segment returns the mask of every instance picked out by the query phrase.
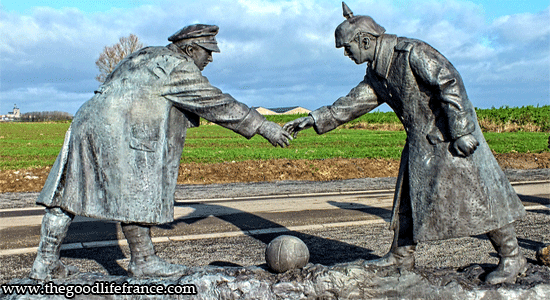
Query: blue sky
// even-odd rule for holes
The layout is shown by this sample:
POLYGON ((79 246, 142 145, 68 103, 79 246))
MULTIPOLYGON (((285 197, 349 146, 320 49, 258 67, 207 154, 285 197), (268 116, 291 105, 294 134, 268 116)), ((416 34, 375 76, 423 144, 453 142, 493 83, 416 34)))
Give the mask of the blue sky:
MULTIPOLYGON (((59 9, 66 7, 75 7, 82 11, 87 13, 96 12, 104 12, 114 8, 127 9, 147 4, 154 4, 162 1, 144 0, 110 1, 94 0, 87 1, 77 0, 28 0, 24 1, 16 0, 10 1, 0 1, 1 5, 8 11, 16 11, 20 13, 29 13, 33 7, 44 6, 59 9)), ((543 10, 548 7, 549 3, 545 0, 484 0, 482 1, 470 1, 473 3, 481 5, 487 18, 492 19, 501 16, 522 13, 536 13, 543 10)), ((412 5, 414 1, 406 0, 393 0, 395 6, 401 6, 412 5)), ((331 1, 337 4, 339 1, 331 1)))
MULTIPOLYGON (((220 25, 220 32, 217 36, 222 52, 214 55, 214 62, 207 66, 203 73, 214 85, 250 106, 278 107, 299 105, 311 109, 330 104, 353 88, 363 77, 366 65, 356 65, 343 55, 343 51, 334 47, 334 28, 342 22, 341 1, 303 0, 270 1, 256 0, 151 1, 147 0, 122 1, 0 1, 0 114, 6 114, 16 103, 22 112, 52 110, 65 111, 74 114, 100 84, 94 79, 98 72, 95 62, 104 47, 116 43, 120 37, 134 33, 147 45, 166 45, 168 36, 188 24, 201 23, 220 25)), ((444 54, 462 74, 470 100, 477 107, 539 105, 550 105, 550 6, 548 1, 540 1, 390 0, 345 1, 356 15, 370 15, 390 33, 424 40, 444 54)))
POLYGON ((153 4, 158 1, 135 0, 131 1, 114 1, 92 0, 88 1, 78 0, 31 0, 23 1, 13 0, 11 1, 2 1, 0 2, 4 8, 9 11, 16 11, 20 13, 30 13, 34 7, 49 7, 55 9, 61 9, 67 7, 74 7, 86 13, 97 12, 104 12, 114 8, 124 9, 128 9, 146 4, 153 4))

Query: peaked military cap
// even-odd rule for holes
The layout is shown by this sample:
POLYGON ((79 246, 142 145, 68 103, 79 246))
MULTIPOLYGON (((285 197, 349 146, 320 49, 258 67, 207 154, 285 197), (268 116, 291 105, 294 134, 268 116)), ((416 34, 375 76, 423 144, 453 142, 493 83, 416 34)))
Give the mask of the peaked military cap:
POLYGON ((196 24, 185 27, 178 31, 167 39, 175 44, 191 43, 195 43, 204 48, 214 52, 220 52, 215 36, 219 32, 219 27, 215 25, 196 24))

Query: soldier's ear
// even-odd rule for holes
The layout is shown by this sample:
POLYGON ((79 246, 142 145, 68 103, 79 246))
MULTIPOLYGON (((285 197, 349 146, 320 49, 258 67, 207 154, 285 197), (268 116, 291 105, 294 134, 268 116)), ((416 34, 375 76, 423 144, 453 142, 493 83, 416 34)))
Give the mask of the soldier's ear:
POLYGON ((369 48, 370 47, 370 43, 371 41, 369 37, 364 35, 362 40, 363 46, 365 50, 369 48))
POLYGON ((182 50, 189 56, 192 56, 194 52, 194 47, 191 45, 185 45, 182 50))
POLYGON ((367 34, 363 32, 358 32, 355 37, 354 39, 358 44, 360 48, 362 46, 365 50, 369 48, 371 40, 367 34))

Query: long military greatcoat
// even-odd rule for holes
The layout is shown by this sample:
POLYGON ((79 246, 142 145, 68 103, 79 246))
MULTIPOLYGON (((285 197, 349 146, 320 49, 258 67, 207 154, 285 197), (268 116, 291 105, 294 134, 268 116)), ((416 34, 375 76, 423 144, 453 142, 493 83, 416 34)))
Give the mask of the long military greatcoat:
POLYGON ((166 223, 173 220, 173 204, 179 164, 187 128, 198 125, 201 117, 230 129, 248 138, 252 137, 265 119, 258 113, 212 86, 195 65, 192 59, 185 55, 174 44, 166 47, 147 47, 132 54, 123 60, 89 100, 78 110, 68 131, 61 151, 36 202, 49 207, 60 207, 74 214, 117 221, 150 224, 166 223))
POLYGON ((368 67, 364 80, 346 96, 338 99, 333 105, 322 107, 310 113, 315 121, 314 128, 320 135, 364 114, 383 103, 387 103, 395 112, 403 124, 407 134, 407 140, 402 155, 395 196, 391 229, 395 229, 398 218, 399 206, 405 198, 411 202, 414 238, 416 242, 482 234, 508 224, 526 214, 524 208, 511 185, 497 163, 480 130, 474 108, 468 98, 460 75, 447 59, 434 49, 422 41, 388 35, 383 35, 377 44, 376 57, 368 67), (466 158, 457 155, 452 148, 453 141, 470 133, 481 143, 476 151, 466 158))

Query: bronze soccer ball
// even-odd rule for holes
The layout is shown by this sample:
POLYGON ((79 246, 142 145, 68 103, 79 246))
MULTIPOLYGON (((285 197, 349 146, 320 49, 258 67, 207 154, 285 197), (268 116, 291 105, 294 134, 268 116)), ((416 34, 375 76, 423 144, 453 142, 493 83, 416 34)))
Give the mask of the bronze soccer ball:
POLYGON ((297 237, 286 235, 281 235, 270 242, 266 248, 265 257, 268 266, 274 271, 278 273, 282 273, 292 269, 304 267, 308 262, 310 256, 309 251, 305 243, 297 237))

